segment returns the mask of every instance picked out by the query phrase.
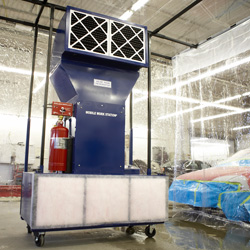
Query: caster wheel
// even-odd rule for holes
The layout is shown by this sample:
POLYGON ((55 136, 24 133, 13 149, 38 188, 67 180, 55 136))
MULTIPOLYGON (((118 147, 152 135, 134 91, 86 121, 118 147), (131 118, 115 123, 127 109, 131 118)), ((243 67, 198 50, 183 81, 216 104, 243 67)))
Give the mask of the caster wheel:
POLYGON ((36 235, 35 238, 35 242, 36 246, 41 247, 44 245, 45 241, 45 235, 43 234, 39 234, 41 235, 36 235))
POLYGON ((150 226, 148 226, 145 228, 145 232, 146 236, 148 236, 150 238, 154 237, 156 233, 156 229, 155 228, 151 229, 150 226))
POLYGON ((26 228, 27 226, 27 233, 30 234, 32 233, 32 231, 29 225, 27 224, 26 228))
POLYGON ((126 229, 126 233, 129 235, 133 235, 135 232, 135 231, 134 227, 130 226, 126 229))

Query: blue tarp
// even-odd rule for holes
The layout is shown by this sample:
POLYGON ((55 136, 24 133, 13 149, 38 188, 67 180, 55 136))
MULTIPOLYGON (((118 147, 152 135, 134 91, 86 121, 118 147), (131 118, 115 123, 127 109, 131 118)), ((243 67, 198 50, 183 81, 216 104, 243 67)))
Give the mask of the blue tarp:
POLYGON ((250 192, 248 191, 239 191, 237 192, 230 192, 222 193, 220 196, 221 204, 221 208, 228 219, 236 221, 250 221, 250 192))
POLYGON ((169 190, 169 200, 198 207, 211 207, 216 208, 218 203, 219 195, 224 192, 231 191, 237 191, 239 187, 239 184, 232 183, 218 182, 201 181, 191 180, 175 180, 172 184, 169 190))
POLYGON ((240 183, 222 182, 205 181, 193 180, 175 180, 172 184, 169 190, 169 200, 198 207, 202 207, 221 208, 228 219, 236 221, 250 221, 250 191, 240 191, 240 183))

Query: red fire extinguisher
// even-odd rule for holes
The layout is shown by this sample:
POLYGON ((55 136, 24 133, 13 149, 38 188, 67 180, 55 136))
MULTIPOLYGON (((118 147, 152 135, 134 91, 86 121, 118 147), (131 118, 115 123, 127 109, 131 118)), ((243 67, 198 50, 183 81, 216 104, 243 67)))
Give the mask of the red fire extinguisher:
POLYGON ((63 126, 63 116, 59 116, 59 120, 58 120, 56 125, 51 129, 50 150, 49 159, 49 170, 52 171, 66 171, 67 165, 67 143, 66 139, 68 138, 68 130, 67 128, 63 126))

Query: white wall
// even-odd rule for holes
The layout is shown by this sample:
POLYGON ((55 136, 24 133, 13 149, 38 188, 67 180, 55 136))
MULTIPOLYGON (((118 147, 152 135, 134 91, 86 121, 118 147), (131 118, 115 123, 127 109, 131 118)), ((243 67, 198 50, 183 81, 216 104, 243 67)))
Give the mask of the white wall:
POLYGON ((232 141, 221 140, 205 138, 192 138, 191 141, 191 156, 193 160, 199 160, 203 161, 208 162, 213 165, 217 163, 217 162, 225 159, 229 157, 230 155, 234 153, 234 142, 232 141))
MULTIPOLYGON (((16 156, 16 163, 20 164, 24 164, 25 150, 26 136, 27 122, 27 118, 22 116, 8 115, 0 115, 1 122, 0 139, 0 163, 10 163, 10 157, 14 155, 16 156)), ((41 139, 42 127, 42 118, 31 118, 30 144, 29 164, 34 168, 38 167, 40 160, 39 158, 40 154, 41 139)), ((52 128, 55 123, 57 118, 53 119, 47 119, 46 131, 45 152, 45 169, 47 169, 47 163, 49 148, 50 129, 52 128)))

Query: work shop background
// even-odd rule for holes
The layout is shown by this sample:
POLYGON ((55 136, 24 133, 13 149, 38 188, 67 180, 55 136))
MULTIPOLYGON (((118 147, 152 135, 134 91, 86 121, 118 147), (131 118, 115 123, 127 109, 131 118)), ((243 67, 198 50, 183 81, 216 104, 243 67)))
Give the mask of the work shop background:
MULTIPOLYGON (((180 160, 196 160, 205 161, 213 165, 217 162, 226 158, 235 152, 248 147, 249 143, 249 128, 236 129, 250 124, 247 109, 250 105, 248 80, 249 76, 249 20, 245 23, 205 44, 197 49, 184 52, 177 56, 171 61, 152 57, 151 65, 152 73, 152 162, 153 172, 158 173, 164 171, 164 165, 180 160)), ((0 98, 1 102, 0 111, 1 121, 0 142, 1 146, 0 155, 0 184, 12 184, 16 182, 16 172, 23 167, 27 120, 27 113, 33 44, 33 31, 25 26, 1 23, 0 52, 0 61, 1 87, 0 98)), ((38 39, 37 57, 33 95, 30 146, 29 169, 38 169, 42 126, 43 98, 47 52, 47 44, 48 34, 40 32, 38 39)), ((133 90, 133 130, 134 134, 133 149, 133 159, 143 167, 147 164, 147 69, 141 69, 139 78, 133 90)), ((45 153, 45 172, 47 170, 49 138, 50 130, 56 122, 56 118, 52 117, 48 110, 45 153)), ((128 164, 129 132, 129 99, 126 103, 126 141, 125 146, 126 164, 128 164)), ((49 103, 59 100, 51 84, 49 90, 49 103)))

